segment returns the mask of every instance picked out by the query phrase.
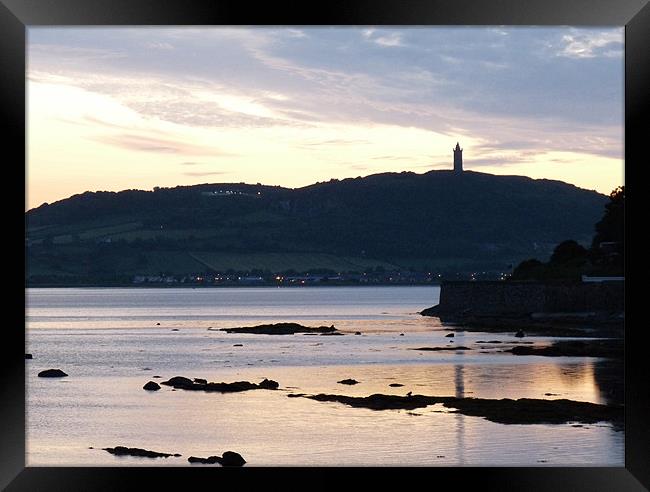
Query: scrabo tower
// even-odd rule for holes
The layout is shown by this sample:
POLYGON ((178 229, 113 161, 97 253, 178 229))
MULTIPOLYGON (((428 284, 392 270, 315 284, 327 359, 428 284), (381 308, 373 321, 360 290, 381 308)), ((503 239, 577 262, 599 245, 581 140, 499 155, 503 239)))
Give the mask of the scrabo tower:
POLYGON ((456 146, 453 150, 454 154, 454 172, 458 174, 462 173, 463 172, 462 163, 462 150, 460 147, 458 141, 456 146))

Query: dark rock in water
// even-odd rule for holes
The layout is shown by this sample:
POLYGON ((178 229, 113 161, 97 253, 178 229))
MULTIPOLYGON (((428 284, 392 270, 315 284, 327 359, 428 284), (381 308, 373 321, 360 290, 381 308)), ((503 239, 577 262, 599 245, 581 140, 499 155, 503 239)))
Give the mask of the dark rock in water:
POLYGON ((439 312, 439 305, 435 306, 422 310, 419 314, 423 316, 438 316, 439 312))
POLYGON ((269 380, 265 378, 258 386, 262 389, 276 389, 279 387, 279 383, 275 381, 271 380, 269 380))
POLYGON ((218 392, 226 393, 229 392, 237 392, 258 389, 277 389, 280 385, 275 381, 265 379, 259 384, 252 383, 247 381, 239 381, 231 383, 220 382, 222 383, 208 382, 205 379, 197 378, 193 381, 188 378, 176 376, 160 384, 171 386, 175 389, 179 389, 195 391, 218 392))
POLYGON ((358 331, 354 333, 356 334, 354 335, 362 335, 362 333, 358 331))
POLYGON ((33 358, 32 354, 26 353, 25 355, 25 359, 33 359, 33 358))
POLYGON ((299 397, 303 397, 307 395, 303 393, 290 393, 292 394, 287 394, 287 397, 294 398, 299 397))
POLYGON ((558 341, 549 346, 537 347, 539 346, 526 346, 518 345, 509 350, 505 350, 505 352, 510 352, 515 355, 532 355, 556 357, 563 356, 592 357, 623 358, 624 352, 624 345, 622 339, 606 339, 602 340, 595 340, 583 341, 579 340, 563 341, 558 341))
POLYGON ((153 378, 160 378, 162 377, 158 375, 154 375, 154 376, 151 377, 153 378))
POLYGON ((455 334, 454 333, 450 333, 444 336, 449 338, 451 337, 455 337, 455 334))
POLYGON ((243 347, 243 344, 234 344, 233 347, 243 347))
POLYGON ((337 332, 328 332, 320 333, 321 336, 343 336, 344 334, 340 332, 336 331, 337 332))
POLYGON ((188 459, 188 462, 193 463, 210 464, 214 464, 218 463, 219 456, 210 456, 206 458, 190 456, 188 459))
POLYGON ((225 451, 219 461, 219 463, 223 466, 239 467, 244 465, 246 462, 241 455, 235 452, 229 451, 225 451))
POLYGON ((121 456, 125 456, 150 457, 148 458, 168 457, 172 456, 176 457, 180 457, 180 454, 164 453, 147 450, 139 448, 130 448, 122 446, 118 446, 114 448, 101 448, 113 455, 121 456))
POLYGON ((170 330, 172 331, 179 331, 179 329, 175 328, 173 329, 170 330))
POLYGON ((152 391, 156 391, 160 389, 161 389, 160 385, 152 381, 148 381, 143 387, 144 390, 152 391))
POLYGON ((400 333, 399 337, 400 336, 404 336, 404 333, 400 333))
POLYGON ((507 424, 563 424, 569 422, 595 423, 601 421, 609 421, 622 424, 624 416, 624 405, 604 405, 563 399, 559 400, 521 398, 517 400, 503 399, 460 398, 445 396, 408 395, 404 396, 376 394, 365 397, 357 397, 328 394, 306 395, 306 398, 324 402, 339 402, 354 407, 376 410, 390 410, 399 409, 410 410, 440 403, 449 408, 453 408, 463 415, 482 417, 493 422, 507 424))
POLYGON ((206 458, 190 456, 187 460, 191 463, 214 464, 218 463, 223 466, 234 467, 239 467, 243 466, 246 462, 240 454, 230 451, 225 451, 221 457, 217 456, 210 456, 206 458))
POLYGON ((391 387, 402 387, 405 385, 398 383, 392 383, 388 385, 391 387))
POLYGON ((353 379, 345 379, 337 382, 338 384, 353 385, 358 384, 359 382, 353 379))
POLYGON ((65 377, 69 375, 59 369, 48 369, 42 371, 38 373, 38 377, 65 377))
POLYGON ((518 330, 514 336, 520 338, 524 337, 525 335, 523 331, 524 330, 520 330, 522 329, 518 330))
POLYGON ((158 322, 155 324, 158 326, 160 326, 160 323, 158 322))
POLYGON ((194 384, 191 379, 179 376, 175 376, 166 381, 160 384, 171 386, 175 388, 182 388, 191 386, 194 384))
POLYGON ((458 346, 454 347, 426 347, 414 348, 410 350, 431 351, 443 351, 464 350, 471 350, 470 348, 462 346, 458 346))
POLYGON ((245 333, 258 334, 281 335, 300 333, 334 333, 338 331, 333 325, 329 327, 325 326, 315 327, 309 327, 295 323, 278 323, 274 324, 264 324, 251 327, 223 328, 218 331, 224 331, 228 333, 245 333))

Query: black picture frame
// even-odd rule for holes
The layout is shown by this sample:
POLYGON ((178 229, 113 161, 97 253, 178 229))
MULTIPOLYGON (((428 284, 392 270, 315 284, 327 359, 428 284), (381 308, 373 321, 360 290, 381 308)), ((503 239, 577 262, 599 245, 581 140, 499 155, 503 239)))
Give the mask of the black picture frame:
MULTIPOLYGON (((650 66, 650 7, 647 0, 333 0, 323 2, 253 2, 223 0, 0 0, 0 107, 2 119, 3 162, 17 171, 10 188, 25 189, 25 176, 20 171, 21 160, 25 165, 25 35, 27 27, 50 25, 467 25, 534 25, 625 26, 625 164, 627 193, 635 202, 635 169, 648 161, 642 154, 647 138, 642 129, 648 121, 650 66)), ((145 487, 180 488, 194 485, 219 487, 223 478, 235 479, 239 487, 246 487, 251 479, 273 480, 279 469, 165 468, 119 468, 25 467, 25 430, 24 291, 13 287, 4 294, 11 314, 3 328, 1 348, 0 486, 9 490, 130 490, 145 487)), ((391 467, 360 470, 367 477, 379 481, 392 475, 400 481, 419 479, 437 489, 444 482, 470 490, 611 491, 636 491, 650 488, 650 381, 644 355, 643 332, 647 329, 635 315, 634 302, 626 295, 627 308, 625 358, 625 467, 519 467, 515 468, 475 467, 409 469, 397 475, 391 467)), ((5 241, 15 265, 25 252, 19 230, 24 230, 24 203, 5 198, 4 217, 18 232, 5 241)), ((286 476, 276 486, 311 485, 315 477, 324 488, 341 486, 339 475, 331 470, 306 469, 309 478, 293 481, 286 476)), ((626 216, 626 262, 637 265, 630 243, 633 219, 626 216)), ((626 267, 626 291, 641 274, 626 267)))

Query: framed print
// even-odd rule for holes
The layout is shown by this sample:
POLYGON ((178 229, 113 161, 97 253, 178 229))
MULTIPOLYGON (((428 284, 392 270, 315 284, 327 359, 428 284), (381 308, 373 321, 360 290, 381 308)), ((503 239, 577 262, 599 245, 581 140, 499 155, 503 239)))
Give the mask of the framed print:
POLYGON ((499 490, 644 490, 650 486, 647 370, 643 364, 642 326, 630 301, 630 231, 636 221, 625 213, 625 197, 640 163, 647 109, 649 8, 646 1, 460 1, 283 3, 258 7, 229 1, 1 1, 2 104, 7 162, 24 191, 22 209, 8 199, 11 221, 24 232, 24 246, 9 255, 24 258, 25 291, 11 287, 6 295, 12 318, 6 329, 0 484, 8 490, 131 490, 141 480, 169 487, 232 476, 242 483, 297 471, 336 486, 339 474, 380 479, 415 473, 418 479, 499 490))

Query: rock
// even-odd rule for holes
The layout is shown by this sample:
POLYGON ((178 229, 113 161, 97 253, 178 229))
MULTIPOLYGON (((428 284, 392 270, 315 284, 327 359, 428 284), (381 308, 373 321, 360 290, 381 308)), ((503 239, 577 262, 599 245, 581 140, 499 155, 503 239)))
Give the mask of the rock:
POLYGON ((217 456, 210 456, 206 458, 192 456, 187 459, 190 463, 213 464, 218 463, 223 466, 232 467, 239 467, 243 466, 246 462, 241 455, 235 452, 229 451, 225 451, 221 457, 217 456))
POLYGON ((158 322, 157 321, 156 326, 160 326, 160 322, 158 322))
POLYGON ((188 462, 193 463, 210 464, 214 464, 218 463, 219 456, 209 456, 208 458, 204 458, 200 457, 191 456, 188 458, 188 462))
POLYGON ((454 333, 450 333, 446 335, 444 336, 448 338, 455 337, 455 334, 454 333))
POLYGON ((353 379, 345 379, 337 382, 338 384, 353 385, 358 384, 359 382, 353 379))
POLYGON ((399 337, 400 336, 404 336, 404 333, 400 333, 399 337))
POLYGON ((343 336, 344 334, 340 332, 336 331, 337 332, 328 332, 320 333, 321 336, 343 336))
POLYGON ((101 448, 111 454, 119 456, 123 456, 128 455, 128 456, 147 457, 151 458, 164 457, 168 457, 172 456, 176 457, 180 457, 182 455, 178 454, 164 453, 147 450, 139 448, 130 448, 122 446, 118 446, 114 448, 101 448))
POLYGON ((243 347, 243 344, 234 344, 233 347, 243 347))
POLYGON ((561 356, 592 357, 623 358, 624 352, 624 344, 622 339, 603 339, 605 340, 573 341, 557 341, 549 346, 526 346, 518 345, 509 350, 503 352, 510 352, 515 355, 532 355, 556 357, 561 356))
POLYGON ((180 376, 175 376, 166 381, 160 384, 171 386, 175 388, 188 386, 192 386, 194 384, 191 379, 180 376))
POLYGON ((175 328, 173 329, 170 330, 172 331, 179 331, 179 329, 175 328))
POLYGON ((224 393, 231 392, 237 392, 258 389, 277 389, 280 385, 275 381, 265 379, 259 384, 252 383, 247 381, 238 381, 231 383, 220 382, 222 383, 208 382, 204 379, 197 378, 193 381, 188 378, 176 376, 160 384, 171 386, 175 389, 177 389, 212 392, 220 392, 224 393))
POLYGON ((155 382, 151 381, 148 381, 143 387, 144 390, 152 391, 156 391, 161 389, 160 385, 155 382))
POLYGON ((331 326, 309 327, 295 323, 277 323, 275 324, 266 324, 249 327, 227 328, 223 328, 217 331, 224 331, 228 333, 245 333, 258 334, 281 335, 300 333, 334 333, 338 331, 332 324, 331 326))
POLYGON ((358 331, 357 331, 353 334, 358 335, 362 335, 362 333, 358 331))
POLYGON ((405 385, 398 383, 392 383, 388 385, 391 387, 402 387, 405 385))
POLYGON ((457 346, 453 347, 423 347, 410 349, 410 350, 431 351, 443 351, 464 350, 471 350, 470 348, 462 346, 457 346))
POLYGON ((25 355, 25 359, 33 359, 33 358, 32 354, 26 353, 25 355))
POLYGON ((154 376, 151 377, 153 378, 160 378, 162 377, 158 375, 154 375, 154 376))
POLYGON ((38 377, 65 377, 69 375, 59 369, 48 369, 42 371, 38 373, 38 377))
POLYGON ((406 396, 375 394, 365 397, 357 397, 328 394, 306 395, 307 398, 323 402, 339 402, 353 407, 377 410, 392 410, 399 409, 410 410, 440 403, 445 407, 456 409, 459 414, 481 417, 493 422, 505 424, 564 424, 570 422, 593 423, 608 421, 616 424, 624 422, 624 405, 604 405, 581 401, 520 398, 519 400, 501 399, 462 398, 446 396, 427 396, 410 394, 406 396))
POLYGON ((262 389, 276 389, 279 387, 279 383, 275 381, 271 380, 265 378, 258 386, 262 389))
POLYGON ((524 337, 525 336, 523 330, 519 329, 514 336, 520 338, 524 337))
POLYGON ((430 307, 423 310, 419 313, 420 315, 425 316, 438 316, 439 312, 439 305, 435 305, 437 306, 430 307))
POLYGON ((235 467, 239 467, 243 466, 246 462, 240 454, 231 451, 227 451, 223 453, 221 459, 217 461, 223 466, 235 467))

